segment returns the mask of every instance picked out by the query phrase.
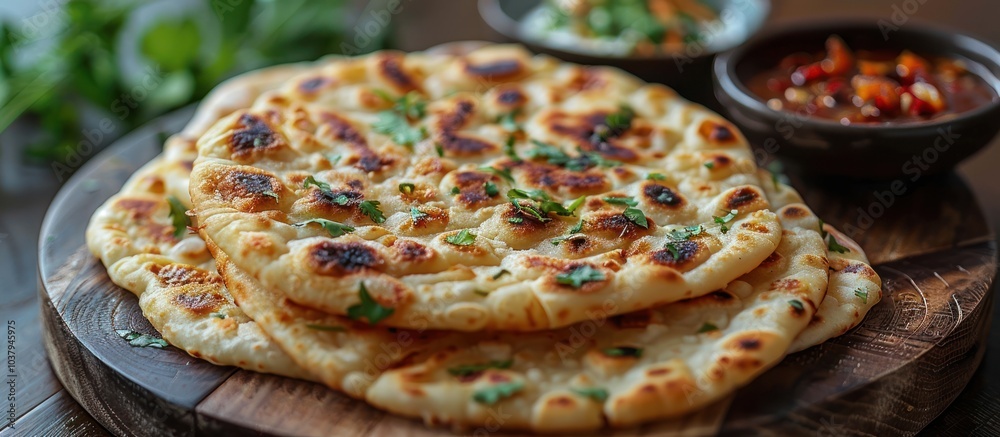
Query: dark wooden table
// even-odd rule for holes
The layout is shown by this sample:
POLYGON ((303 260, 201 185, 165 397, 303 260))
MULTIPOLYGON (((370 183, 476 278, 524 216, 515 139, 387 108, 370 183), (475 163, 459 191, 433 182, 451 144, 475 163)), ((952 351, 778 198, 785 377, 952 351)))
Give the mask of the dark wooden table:
MULTIPOLYGON (((0 134, 0 285, 0 322, 15 321, 16 378, 15 423, 12 429, 6 421, 0 422, 0 436, 71 435, 108 435, 66 392, 53 375, 42 348, 36 285, 36 253, 38 231, 45 211, 60 182, 54 169, 21 165, 18 147, 33 133, 15 126, 0 134)), ((990 333, 989 348, 980 369, 956 401, 924 431, 925 435, 1000 435, 1000 355, 1000 327, 994 327, 990 333)), ((496 38, 479 21, 474 1, 422 0, 418 2, 404 2, 404 12, 395 17, 400 48, 407 50, 420 49, 451 40, 496 38)), ((995 45, 1000 45, 1000 27, 994 26, 997 6, 989 0, 926 2, 914 14, 904 15, 905 20, 930 20, 955 27, 976 35, 995 45)), ((846 0, 838 2, 792 0, 776 0, 772 20, 778 22, 809 16, 845 15, 840 10, 853 10, 852 16, 862 14, 874 20, 892 20, 895 9, 917 1, 863 0, 846 0)), ((1000 228, 1000 145, 995 144, 961 166, 959 173, 971 186, 994 229, 1000 228)), ((858 207, 870 205, 872 197, 857 199, 858 207)), ((996 303, 993 319, 1000 320, 1000 302, 996 303)), ((82 216, 77 219, 85 221, 90 217, 82 216)))

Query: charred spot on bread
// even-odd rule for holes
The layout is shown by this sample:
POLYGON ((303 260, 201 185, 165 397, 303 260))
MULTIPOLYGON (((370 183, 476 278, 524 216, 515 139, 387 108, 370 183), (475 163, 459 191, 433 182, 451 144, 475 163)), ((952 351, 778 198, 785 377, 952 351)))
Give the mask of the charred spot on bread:
POLYGON ((497 82, 515 79, 520 76, 526 71, 525 67, 521 61, 517 59, 499 59, 481 63, 465 62, 464 71, 469 75, 475 77, 491 82, 497 82))
POLYGON ((682 266, 692 261, 696 256, 700 247, 696 241, 687 240, 667 243, 671 245, 673 250, 666 248, 653 251, 650 255, 650 259, 658 264, 672 266, 682 266))
POLYGON ((316 77, 307 79, 299 83, 298 88, 301 92, 309 94, 313 93, 329 82, 328 78, 320 77, 316 77))
POLYGON ((403 68, 403 55, 396 53, 385 53, 377 59, 378 73, 380 77, 390 84, 397 91, 404 93, 416 90, 420 90, 414 77, 403 68))
POLYGON ((606 175, 600 170, 595 168, 581 172, 573 171, 551 164, 532 161, 522 161, 508 165, 520 172, 529 186, 536 188, 545 188, 553 191, 566 190, 570 195, 595 194, 606 192, 611 188, 611 184, 606 175))
POLYGON ((437 136, 438 142, 444 150, 448 156, 475 156, 490 153, 499 150, 498 146, 490 142, 475 137, 449 132, 445 132, 437 136))
POLYGON ((496 103, 500 106, 508 109, 515 108, 522 106, 527 100, 526 96, 519 88, 510 86, 500 89, 497 93, 495 99, 496 103))
POLYGON ((726 208, 730 210, 736 209, 737 210, 741 207, 751 204, 761 198, 760 194, 754 189, 747 187, 740 187, 731 193, 726 200, 726 208))
POLYGON ((413 263, 430 260, 434 258, 435 254, 433 250, 424 245, 412 240, 397 239, 392 246, 401 261, 413 263))
POLYGON ((670 188, 663 185, 652 183, 648 183, 643 189, 644 196, 652 203, 672 207, 676 207, 683 204, 684 200, 681 195, 675 192, 670 188))
POLYGON ((261 118, 252 114, 247 113, 240 116, 237 122, 237 128, 233 132, 229 140, 229 144, 234 158, 238 160, 244 160, 253 156, 257 152, 276 148, 280 146, 282 141, 279 135, 273 131, 267 122, 261 118))
POLYGON ((121 198, 115 202, 114 207, 117 209, 127 212, 130 219, 135 220, 142 220, 150 218, 155 210, 157 210, 162 202, 147 199, 121 198))
POLYGON ((227 302, 223 296, 213 291, 209 291, 202 289, 189 289, 175 295, 172 300, 176 305, 186 310, 196 314, 206 314, 214 312, 227 302))
POLYGON ((715 121, 707 120, 702 123, 699 127, 699 133, 703 138, 712 143, 723 144, 727 144, 736 142, 737 138, 731 127, 715 121))
POLYGON ((327 241, 323 241, 313 246, 309 253, 309 260, 317 272, 322 275, 339 276, 377 267, 385 262, 374 249, 360 242, 350 242, 346 243, 327 241))

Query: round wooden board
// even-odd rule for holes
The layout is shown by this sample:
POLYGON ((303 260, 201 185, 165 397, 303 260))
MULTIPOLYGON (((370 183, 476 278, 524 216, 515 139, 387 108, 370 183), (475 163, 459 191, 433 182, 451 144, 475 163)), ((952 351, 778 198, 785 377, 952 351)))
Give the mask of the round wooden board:
MULTIPOLYGON (((916 433, 943 411, 967 384, 984 353, 992 305, 991 285, 998 269, 994 239, 970 191, 957 175, 944 175, 910 187, 910 193, 897 199, 865 232, 854 233, 884 280, 884 298, 859 327, 839 338, 791 356, 734 395, 693 416, 634 429, 604 433, 618 435, 742 435, 749 434, 892 435, 916 433)), ((120 187, 132 172, 159 152, 163 132, 177 132, 193 113, 189 109, 170 115, 124 138, 83 167, 56 197, 43 225, 40 243, 40 287, 46 346, 52 365, 67 390, 102 424, 116 435, 377 435, 396 436, 451 435, 450 430, 426 428, 422 423, 390 415, 314 383, 211 365, 171 347, 163 350, 131 347, 114 333, 117 328, 157 334, 140 313, 135 296, 111 283, 102 264, 84 249, 83 231, 93 211, 120 187)), ((858 207, 872 202, 874 186, 794 181, 820 216, 838 227, 857 223, 858 207)), ((472 430, 478 436, 488 429, 472 430)))

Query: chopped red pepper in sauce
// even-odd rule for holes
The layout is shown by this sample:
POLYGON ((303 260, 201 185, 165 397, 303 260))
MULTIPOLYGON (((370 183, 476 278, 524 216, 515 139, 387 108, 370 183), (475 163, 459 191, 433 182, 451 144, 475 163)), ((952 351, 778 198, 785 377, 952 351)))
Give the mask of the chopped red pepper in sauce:
POLYGON ((846 125, 862 123, 908 123, 932 120, 972 110, 998 99, 997 91, 980 77, 969 71, 965 60, 942 57, 924 57, 908 50, 900 52, 882 51, 852 51, 838 35, 827 38, 825 52, 817 54, 797 53, 786 56, 775 68, 758 73, 747 83, 751 90, 765 101, 770 108, 834 120, 846 125))

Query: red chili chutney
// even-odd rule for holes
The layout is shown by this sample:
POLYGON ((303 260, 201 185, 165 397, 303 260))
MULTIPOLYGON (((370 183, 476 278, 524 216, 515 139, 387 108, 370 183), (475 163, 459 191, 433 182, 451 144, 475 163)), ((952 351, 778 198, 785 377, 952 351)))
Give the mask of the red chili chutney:
POLYGON ((826 42, 826 52, 816 54, 796 53, 783 57, 778 67, 756 74, 747 85, 773 109, 789 111, 837 121, 844 125, 872 123, 885 123, 896 124, 928 121, 968 111, 990 103, 998 98, 996 90, 980 77, 970 72, 965 60, 942 57, 924 57, 905 49, 901 52, 883 51, 852 51, 839 36, 830 36, 826 42))

